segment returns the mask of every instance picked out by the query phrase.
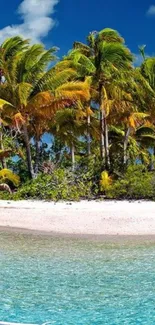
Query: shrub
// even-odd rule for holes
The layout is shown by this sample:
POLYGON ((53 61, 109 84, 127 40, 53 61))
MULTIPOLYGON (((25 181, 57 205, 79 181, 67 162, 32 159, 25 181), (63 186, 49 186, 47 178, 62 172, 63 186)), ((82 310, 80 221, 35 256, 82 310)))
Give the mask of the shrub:
POLYGON ((121 198, 130 199, 151 199, 155 198, 155 197, 154 174, 150 172, 147 171, 143 165, 139 165, 135 166, 132 166, 128 167, 123 179, 122 179, 115 181, 109 190, 106 197, 110 198, 123 199, 121 198))
POLYGON ((84 178, 81 174, 81 177, 74 175, 70 172, 66 170, 62 169, 57 169, 50 175, 40 174, 37 178, 32 181, 29 181, 19 189, 15 195, 14 194, 15 199, 27 199, 31 198, 35 199, 54 200, 78 200, 82 197, 91 197, 91 191, 92 181, 85 182, 84 178))
POLYGON ((82 198, 89 198, 96 197, 100 191, 104 192, 107 199, 155 199, 155 174, 152 172, 148 172, 143 165, 138 165, 136 166, 130 166, 122 177, 113 181, 106 171, 102 172, 100 180, 99 174, 97 172, 97 176, 92 172, 92 168, 85 170, 80 169, 74 174, 66 169, 60 168, 53 170, 52 175, 44 174, 39 174, 37 178, 26 183, 17 189, 17 193, 11 194, 4 192, 0 192, 0 199, 15 199, 13 200, 25 199, 56 200, 54 201, 63 200, 78 200, 82 198))

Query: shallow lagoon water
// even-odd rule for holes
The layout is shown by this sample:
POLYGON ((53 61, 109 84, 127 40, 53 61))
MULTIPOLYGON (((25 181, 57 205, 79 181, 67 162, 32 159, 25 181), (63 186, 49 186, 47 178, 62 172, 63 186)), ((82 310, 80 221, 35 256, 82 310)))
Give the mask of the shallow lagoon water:
POLYGON ((57 325, 100 325, 155 324, 155 244, 150 242, 142 243, 121 242, 114 243, 110 242, 94 241, 78 239, 60 238, 53 238, 45 236, 36 236, 32 235, 0 232, 0 320, 9 322, 42 323, 48 322, 57 325))

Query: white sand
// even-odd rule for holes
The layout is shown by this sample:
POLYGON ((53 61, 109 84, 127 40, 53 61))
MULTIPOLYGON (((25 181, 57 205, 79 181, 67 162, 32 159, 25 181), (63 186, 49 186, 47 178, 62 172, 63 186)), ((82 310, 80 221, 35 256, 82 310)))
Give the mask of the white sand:
POLYGON ((0 227, 8 227, 47 232, 51 232, 67 234, 88 235, 155 235, 155 202, 149 202, 141 201, 143 202, 114 201, 104 201, 100 202, 90 201, 83 201, 75 203, 57 203, 51 202, 29 201, 12 202, 6 201, 0 201, 0 227))

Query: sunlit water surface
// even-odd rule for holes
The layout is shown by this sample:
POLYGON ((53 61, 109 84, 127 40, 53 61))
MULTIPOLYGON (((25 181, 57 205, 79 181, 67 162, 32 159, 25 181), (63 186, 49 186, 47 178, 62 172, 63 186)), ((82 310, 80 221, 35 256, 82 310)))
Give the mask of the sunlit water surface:
POLYGON ((50 322, 50 324, 63 325, 109 325, 144 324, 148 325, 155 324, 155 244, 148 243, 106 243, 99 241, 95 241, 76 239, 63 239, 29 235, 4 233, 0 232, 0 321, 6 321, 32 323, 39 323, 50 322))

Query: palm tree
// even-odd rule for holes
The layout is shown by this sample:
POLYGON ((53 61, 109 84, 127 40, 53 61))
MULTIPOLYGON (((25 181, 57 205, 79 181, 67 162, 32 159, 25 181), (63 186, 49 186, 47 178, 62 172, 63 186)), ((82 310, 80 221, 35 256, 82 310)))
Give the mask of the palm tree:
POLYGON ((55 51, 54 47, 48 51, 44 50, 43 45, 37 45, 29 46, 27 39, 26 41, 19 37, 15 37, 7 40, 3 43, 1 47, 0 64, 3 70, 5 79, 5 83, 0 87, 0 96, 2 99, 6 99, 11 103, 13 108, 11 113, 12 117, 17 123, 22 125, 23 136, 25 144, 27 156, 27 161, 29 173, 32 178, 34 177, 34 174, 31 156, 29 135, 27 130, 28 118, 27 105, 35 86, 38 81, 39 76, 43 74, 45 68, 54 57, 53 54, 55 51))
POLYGON ((108 28, 98 32, 91 32, 87 39, 89 45, 82 44, 78 42, 74 43, 74 50, 70 53, 70 57, 73 58, 73 63, 76 64, 78 70, 80 70, 83 75, 92 76, 92 83, 94 87, 98 93, 98 102, 100 109, 100 149, 102 161, 105 157, 105 164, 107 169, 109 169, 110 162, 109 157, 109 143, 108 134, 107 115, 107 111, 105 103, 107 103, 107 88, 110 83, 115 79, 119 80, 121 78, 125 84, 127 71, 132 70, 132 56, 128 48, 124 44, 124 40, 120 36, 117 31, 108 28))
POLYGON ((3 67, 5 79, 6 80, 4 84, 0 86, 0 98, 5 99, 12 104, 11 116, 19 130, 21 128, 26 149, 28 170, 31 178, 35 176, 32 162, 30 144, 30 140, 28 132, 28 128, 32 121, 33 121, 37 114, 48 116, 49 120, 53 115, 53 113, 59 108, 61 108, 73 102, 83 99, 88 99, 89 95, 88 87, 82 83, 72 81, 76 73, 73 69, 59 69, 59 66, 53 67, 48 70, 45 69, 51 61, 55 59, 54 52, 55 54, 55 47, 47 51, 42 46, 37 44, 30 47, 27 43, 25 49, 25 41, 20 40, 24 47, 20 52, 15 51, 15 56, 7 54, 8 48, 10 49, 14 39, 11 39, 2 45, 3 51, 1 57, 1 64, 3 67))
POLYGON ((75 169, 75 156, 76 146, 78 142, 78 138, 83 135, 85 130, 85 126, 83 122, 83 117, 81 117, 80 118, 78 109, 75 107, 69 107, 71 108, 66 108, 57 112, 54 119, 55 123, 52 126, 52 131, 55 136, 60 139, 61 139, 61 141, 65 146, 69 147, 71 156, 72 166, 72 170, 74 173, 75 169))
MULTIPOLYGON (((138 70, 138 72, 140 76, 140 78, 144 80, 145 84, 145 91, 143 91, 142 95, 143 101, 143 105, 145 110, 150 116, 150 123, 154 128, 155 124, 155 57, 147 58, 145 54, 145 47, 144 47, 142 52, 144 61, 143 62, 141 66, 138 70)), ((145 138, 148 146, 148 137, 144 137, 143 140, 143 145, 145 138)), ((155 154, 155 145, 154 145, 152 144, 152 140, 150 139, 151 146, 153 145, 154 149, 153 150, 155 154)))
POLYGON ((62 63, 68 66, 75 68, 77 72, 77 79, 80 80, 87 82, 89 86, 90 96, 90 100, 84 103, 83 105, 83 109, 85 113, 87 120, 87 127, 86 125, 87 133, 87 151, 88 157, 90 156, 91 152, 91 117, 94 115, 93 110, 91 103, 94 97, 94 92, 93 81, 92 77, 95 73, 96 69, 91 55, 89 46, 86 45, 78 42, 75 42, 73 48, 64 59, 62 63))
POLYGON ((142 127, 145 123, 145 119, 149 117, 149 115, 145 113, 136 111, 137 110, 133 111, 130 112, 126 110, 125 113, 120 115, 120 119, 121 121, 119 123, 120 127, 119 131, 117 128, 113 129, 114 130, 123 137, 123 164, 125 168, 127 166, 128 158, 128 147, 130 141, 131 143, 131 137, 132 139, 134 135, 136 135, 137 128, 138 128, 142 127))
POLYGON ((124 46, 124 40, 120 36, 117 31, 109 29, 105 29, 97 33, 90 34, 88 39, 91 46, 93 46, 94 52, 94 56, 96 69, 95 80, 97 82, 97 86, 99 94, 100 116, 101 143, 100 145, 101 155, 102 159, 105 154, 105 166, 108 170, 110 166, 109 151, 108 126, 107 121, 107 110, 105 106, 105 102, 108 99, 107 94, 107 87, 112 80, 117 78, 121 76, 125 80, 124 76, 126 71, 130 69, 131 71, 132 56, 128 49, 124 46))
MULTIPOLYGON (((10 103, 4 100, 0 99, 0 156, 2 167, 6 169, 7 168, 6 161, 5 159, 9 156, 10 150, 9 148, 9 150, 4 148, 4 143, 3 134, 4 136, 3 127, 7 125, 8 125, 8 124, 5 119, 6 115, 4 118, 3 115, 3 111, 5 106, 11 107, 10 103)), ((9 118, 7 115, 7 119, 9 118)))

